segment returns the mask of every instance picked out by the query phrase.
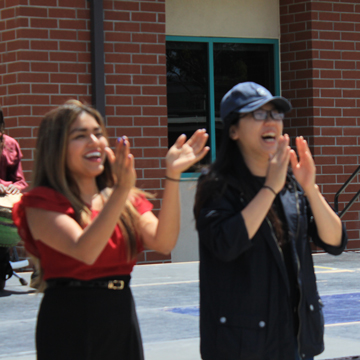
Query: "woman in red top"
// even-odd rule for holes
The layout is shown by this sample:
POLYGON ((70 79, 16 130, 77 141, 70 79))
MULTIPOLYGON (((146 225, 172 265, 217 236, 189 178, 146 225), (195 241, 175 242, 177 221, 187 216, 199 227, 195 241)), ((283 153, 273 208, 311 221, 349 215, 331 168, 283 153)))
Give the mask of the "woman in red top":
POLYGON ((168 254, 175 246, 179 231, 180 208, 179 199, 179 179, 182 172, 206 155, 209 147, 204 147, 208 136, 204 130, 199 130, 187 141, 183 134, 170 149, 166 157, 166 181, 162 205, 157 219, 151 211, 152 207, 141 191, 135 188, 136 173, 128 139, 124 137, 118 140, 114 154, 109 148, 102 119, 97 111, 76 101, 70 101, 45 116, 39 128, 33 177, 33 187, 14 208, 13 217, 28 251, 39 259, 47 287, 39 311, 36 335, 37 355, 39 360, 88 359, 143 359, 141 339, 133 301, 129 285, 131 271, 136 261, 136 256, 144 247, 168 254))

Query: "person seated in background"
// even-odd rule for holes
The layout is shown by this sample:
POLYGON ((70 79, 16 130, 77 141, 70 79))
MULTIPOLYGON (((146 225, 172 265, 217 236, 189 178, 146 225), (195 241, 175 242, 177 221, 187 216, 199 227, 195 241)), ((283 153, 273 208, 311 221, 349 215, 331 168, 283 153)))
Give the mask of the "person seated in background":
MULTIPOLYGON (((21 152, 20 147, 17 141, 11 137, 5 134, 5 124, 3 112, 0 106, 0 199, 4 197, 18 194, 25 189, 28 185, 25 180, 21 164, 22 153, 21 152)), ((0 290, 4 289, 6 279, 10 278, 12 274, 12 269, 9 262, 10 260, 9 246, 1 246, 1 239, 2 235, 0 231, 0 290)))
POLYGON ((27 184, 25 180, 21 164, 22 153, 21 152, 20 147, 17 141, 11 137, 5 134, 5 123, 2 109, 0 107, 0 195, 9 194, 13 195, 19 193, 27 187, 27 184))

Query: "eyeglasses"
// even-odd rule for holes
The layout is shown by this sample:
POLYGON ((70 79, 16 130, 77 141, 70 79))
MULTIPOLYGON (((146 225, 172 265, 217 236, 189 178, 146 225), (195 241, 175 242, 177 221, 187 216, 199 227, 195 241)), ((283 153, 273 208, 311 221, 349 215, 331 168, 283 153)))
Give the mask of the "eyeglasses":
MULTIPOLYGON (((268 116, 270 116, 273 120, 280 121, 284 119, 284 113, 277 110, 272 110, 268 111, 263 109, 258 109, 250 113, 254 119, 258 121, 263 121, 268 119, 268 116)), ((241 117, 241 118, 249 114, 249 113, 247 113, 242 116, 241 117)))

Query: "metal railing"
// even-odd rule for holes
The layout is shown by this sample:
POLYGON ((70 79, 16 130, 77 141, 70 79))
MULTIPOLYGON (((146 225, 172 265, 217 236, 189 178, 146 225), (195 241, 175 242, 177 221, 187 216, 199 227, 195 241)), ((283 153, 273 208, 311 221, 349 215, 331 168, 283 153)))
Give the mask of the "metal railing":
POLYGON ((360 170, 360 166, 359 166, 339 190, 335 195, 334 200, 334 205, 336 213, 338 214, 341 219, 360 195, 360 189, 354 196, 340 213, 339 214, 338 207, 338 200, 339 196, 343 193, 349 184, 358 173, 360 170))

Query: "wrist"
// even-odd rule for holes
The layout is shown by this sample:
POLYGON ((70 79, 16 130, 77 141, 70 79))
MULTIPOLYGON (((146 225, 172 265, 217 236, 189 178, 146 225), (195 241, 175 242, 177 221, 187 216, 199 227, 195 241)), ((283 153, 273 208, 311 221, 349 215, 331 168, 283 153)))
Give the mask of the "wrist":
POLYGON ((272 186, 264 184, 262 188, 270 192, 276 197, 277 195, 277 193, 272 186))
POLYGON ((172 179, 176 181, 179 181, 181 178, 181 173, 175 172, 174 172, 167 170, 165 174, 165 178, 172 179))
POLYGON ((181 182, 181 178, 177 179, 179 178, 172 178, 166 175, 165 174, 165 179, 171 182, 179 183, 181 182))
POLYGON ((113 186, 113 193, 117 194, 119 196, 125 195, 127 196, 131 190, 133 186, 128 186, 117 184, 113 186))
POLYGON ((308 188, 304 189, 305 195, 307 198, 311 198, 311 197, 320 193, 319 185, 315 184, 314 185, 308 188))

